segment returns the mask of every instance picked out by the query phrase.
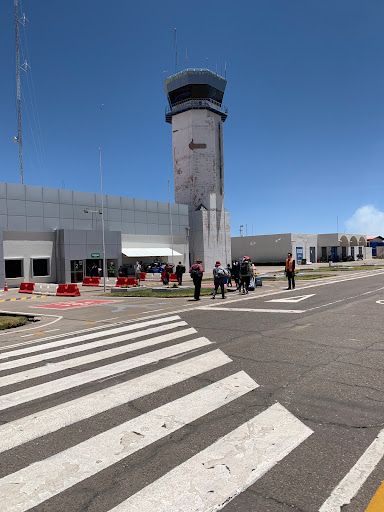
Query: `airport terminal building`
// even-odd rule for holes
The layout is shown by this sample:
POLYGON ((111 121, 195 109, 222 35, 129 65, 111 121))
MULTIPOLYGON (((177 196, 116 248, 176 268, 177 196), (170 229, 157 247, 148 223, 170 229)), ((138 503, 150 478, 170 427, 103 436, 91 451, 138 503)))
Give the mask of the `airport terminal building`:
POLYGON ((368 247, 367 236, 359 234, 348 234, 340 233, 318 234, 283 233, 285 234, 276 234, 249 236, 235 237, 231 238, 232 252, 232 258, 238 259, 246 255, 250 257, 254 262, 281 262, 285 260, 288 252, 291 252, 296 261, 300 263, 304 260, 309 263, 333 261, 334 262, 347 260, 349 257, 355 260, 359 257, 365 258, 372 258, 372 247, 368 247))
MULTIPOLYGON (((94 263, 103 269, 101 198, 100 194, 7 183, 0 183, 0 289, 6 279, 8 286, 17 286, 22 282, 53 282, 62 283, 81 282, 94 263)), ((181 260, 185 266, 189 266, 189 214, 187 205, 153 201, 108 195, 104 195, 104 214, 105 252, 108 268, 112 261, 116 269, 123 264, 128 270, 137 260, 147 263, 157 260, 172 261, 172 248, 174 264, 181 260)))

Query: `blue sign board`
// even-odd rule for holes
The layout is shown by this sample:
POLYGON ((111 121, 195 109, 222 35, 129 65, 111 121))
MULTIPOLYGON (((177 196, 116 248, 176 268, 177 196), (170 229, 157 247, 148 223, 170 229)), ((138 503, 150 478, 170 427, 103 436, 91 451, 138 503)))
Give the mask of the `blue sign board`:
POLYGON ((301 262, 303 258, 303 248, 301 247, 296 247, 296 260, 297 262, 301 262))

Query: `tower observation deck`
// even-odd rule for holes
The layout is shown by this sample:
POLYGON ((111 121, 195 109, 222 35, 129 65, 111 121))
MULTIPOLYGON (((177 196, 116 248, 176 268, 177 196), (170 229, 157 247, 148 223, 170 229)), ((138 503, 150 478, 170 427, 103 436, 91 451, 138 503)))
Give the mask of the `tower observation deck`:
POLYGON ((206 69, 188 69, 166 78, 164 88, 169 104, 166 108, 165 117, 166 122, 172 123, 172 117, 176 114, 193 109, 206 109, 221 115, 222 122, 226 120, 228 113, 228 109, 222 105, 222 101, 227 81, 222 77, 206 69))

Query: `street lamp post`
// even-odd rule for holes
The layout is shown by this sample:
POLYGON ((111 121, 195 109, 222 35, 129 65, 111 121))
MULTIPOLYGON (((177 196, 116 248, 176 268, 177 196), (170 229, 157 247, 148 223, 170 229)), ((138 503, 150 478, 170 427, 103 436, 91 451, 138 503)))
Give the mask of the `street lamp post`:
POLYGON ((88 208, 84 208, 84 213, 98 213, 102 215, 102 241, 103 261, 103 284, 104 294, 106 291, 106 269, 105 246, 105 242, 104 219, 104 211, 103 202, 102 181, 102 177, 101 154, 101 148, 99 148, 99 156, 100 178, 100 182, 101 204, 101 209, 97 210, 91 210, 88 208))
MULTIPOLYGON (((104 292, 106 291, 105 276, 105 253, 104 234, 104 224, 102 221, 102 225, 103 245, 103 266, 104 286, 104 292)), ((84 211, 85 214, 91 213, 93 218, 93 213, 98 213, 103 216, 103 208, 102 208, 98 210, 90 210, 89 208, 85 208, 84 211)))
POLYGON ((105 248, 105 243, 104 222, 104 214, 103 201, 102 180, 102 175, 101 154, 101 148, 99 148, 99 158, 100 178, 101 208, 102 214, 101 212, 102 218, 102 235, 103 257, 103 274, 104 278, 103 280, 103 284, 104 294, 106 291, 106 269, 105 248))

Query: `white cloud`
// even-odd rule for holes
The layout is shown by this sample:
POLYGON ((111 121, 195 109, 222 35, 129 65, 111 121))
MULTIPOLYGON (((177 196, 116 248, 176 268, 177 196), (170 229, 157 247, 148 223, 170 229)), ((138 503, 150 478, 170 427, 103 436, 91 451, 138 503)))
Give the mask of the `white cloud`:
POLYGON ((346 226, 347 232, 351 233, 371 235, 380 235, 384 236, 384 213, 376 208, 372 205, 364 205, 356 210, 352 216, 346 221, 346 226))

